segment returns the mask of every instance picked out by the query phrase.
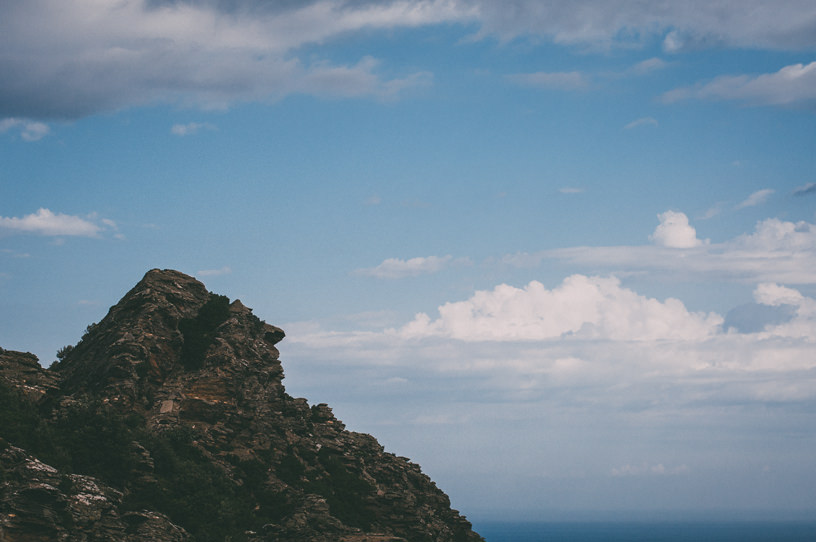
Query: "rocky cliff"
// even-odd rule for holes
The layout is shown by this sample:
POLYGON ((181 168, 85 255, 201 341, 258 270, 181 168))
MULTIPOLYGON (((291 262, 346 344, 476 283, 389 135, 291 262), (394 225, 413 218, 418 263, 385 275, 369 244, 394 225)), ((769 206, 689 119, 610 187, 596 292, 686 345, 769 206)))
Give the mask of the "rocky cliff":
POLYGON ((197 280, 174 271, 151 270, 98 324, 90 325, 79 344, 59 351, 60 361, 43 370, 33 355, 0 349, 0 541, 81 540, 412 541, 481 541, 464 517, 450 507, 449 498, 413 463, 387 452, 372 436, 347 431, 326 404, 312 405, 286 394, 276 344, 284 338, 283 330, 265 323, 239 302, 211 293, 197 280))

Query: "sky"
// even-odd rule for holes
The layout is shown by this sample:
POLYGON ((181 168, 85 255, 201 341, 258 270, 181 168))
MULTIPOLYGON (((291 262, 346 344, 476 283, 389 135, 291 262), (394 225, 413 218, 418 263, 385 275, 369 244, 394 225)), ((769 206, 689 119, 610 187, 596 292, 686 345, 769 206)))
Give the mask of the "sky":
POLYGON ((0 4, 0 347, 33 352, 48 367, 60 347, 77 342, 88 324, 98 321, 150 268, 172 268, 196 276, 215 292, 237 298, 288 335, 279 345, 289 394, 329 404, 350 429, 374 434, 387 450, 418 462, 469 518, 559 518, 604 514, 811 517, 816 513, 816 125, 816 5, 812 1, 438 0, 280 0, 29 0, 0 4))

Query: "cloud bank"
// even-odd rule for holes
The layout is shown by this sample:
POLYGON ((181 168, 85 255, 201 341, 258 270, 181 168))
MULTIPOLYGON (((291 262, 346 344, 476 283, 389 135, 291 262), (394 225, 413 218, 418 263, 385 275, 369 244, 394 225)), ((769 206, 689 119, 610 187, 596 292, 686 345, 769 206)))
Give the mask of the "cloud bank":
MULTIPOLYGON (((429 85, 433 74, 415 70, 397 74, 368 55, 343 63, 331 62, 320 48, 353 33, 456 24, 465 32, 475 28, 474 40, 495 37, 503 41, 530 37, 569 46, 597 49, 642 47, 659 40, 669 52, 721 46, 789 50, 809 50, 816 46, 816 7, 810 2, 793 0, 768 3, 760 0, 674 3, 583 0, 572 2, 528 0, 392 0, 384 2, 328 0, 298 2, 143 0, 123 0, 114 3, 89 0, 33 0, 0 4, 0 68, 0 118, 38 120, 71 119, 132 106, 166 102, 220 109, 244 101, 274 101, 293 93, 330 97, 392 99, 412 88, 429 85)), ((672 91, 665 99, 712 98, 792 105, 813 101, 814 63, 786 67, 774 74, 724 77, 697 87, 672 91)), ((516 82, 549 88, 572 89, 587 87, 588 77, 578 72, 540 73, 513 75, 516 82)), ((661 67, 664 62, 653 58, 636 68, 640 73, 661 67)), ((30 125, 23 138, 41 138, 44 125, 30 125)))
POLYGON ((786 284, 816 284, 816 225, 805 221, 791 222, 772 218, 758 222, 753 232, 719 243, 698 239, 695 230, 684 213, 668 211, 659 215, 660 223, 651 236, 654 246, 573 247, 507 255, 500 260, 503 264, 516 267, 534 267, 548 260, 559 260, 572 264, 604 268, 612 272, 620 271, 633 272, 641 271, 658 272, 665 280, 742 282, 747 283, 776 282, 786 284))

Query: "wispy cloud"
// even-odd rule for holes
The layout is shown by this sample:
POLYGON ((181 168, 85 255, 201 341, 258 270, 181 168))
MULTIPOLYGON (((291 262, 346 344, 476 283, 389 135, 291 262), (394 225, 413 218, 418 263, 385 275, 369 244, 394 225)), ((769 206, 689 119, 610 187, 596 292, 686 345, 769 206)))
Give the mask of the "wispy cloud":
POLYGON ((570 72, 542 72, 513 74, 506 76, 508 80, 518 85, 540 89, 559 90, 569 91, 570 90, 582 90, 587 88, 590 84, 590 80, 588 76, 581 72, 574 71, 570 72))
POLYGON ((13 233, 30 233, 48 236, 74 236, 97 237, 109 224, 102 220, 102 225, 94 222, 95 215, 84 217, 53 212, 45 208, 41 208, 34 213, 18 217, 0 217, 0 232, 13 233))
POLYGON ((816 43, 812 30, 816 21, 816 11, 809 5, 793 1, 770 3, 760 0, 728 0, 714 3, 700 0, 666 3, 635 3, 624 0, 576 0, 566 4, 536 0, 515 0, 509 10, 506 3, 489 0, 472 0, 478 8, 478 19, 482 25, 479 36, 496 35, 505 40, 526 36, 539 36, 561 44, 606 49, 616 47, 635 47, 647 44, 656 37, 662 39, 666 52, 676 53, 684 50, 711 47, 763 48, 789 50, 810 50, 816 43), (759 20, 763 21, 762 26, 755 23, 759 20))
POLYGON ((772 189, 762 189, 753 193, 735 207, 736 209, 740 209, 757 206, 766 202, 771 195, 776 191, 772 189))
MULTIPOLYGON (((724 280, 754 283, 759 282, 775 282, 791 284, 816 284, 816 225, 802 221, 794 223, 775 219, 767 219, 757 224, 754 232, 720 243, 702 243, 680 250, 676 247, 648 246, 575 247, 542 251, 537 253, 508 255, 501 260, 510 266, 522 262, 527 266, 537 265, 548 259, 562 260, 570 263, 616 270, 660 272, 661 277, 668 280, 724 280)), ((681 220, 668 228, 677 228, 674 232, 665 232, 666 238, 691 243, 693 239, 687 225, 681 220)))
POLYGON ((185 124, 174 124, 171 128, 171 132, 173 135, 182 136, 193 135, 205 130, 211 131, 216 129, 214 124, 203 122, 193 122, 185 124))
POLYGON ((0 120, 0 133, 3 133, 14 130, 19 130, 20 136, 24 141, 31 142, 38 141, 50 133, 50 127, 45 123, 15 118, 7 118, 0 120))
POLYGON ((200 270, 196 272, 196 276, 201 277, 210 277, 226 275, 231 273, 232 269, 228 266, 225 266, 218 269, 210 269, 200 270))
POLYGON ((796 188, 793 192, 793 196, 803 196, 812 194, 816 193, 816 183, 812 182, 796 188))
POLYGON ((731 100, 743 102, 752 105, 761 105, 803 107, 812 108, 816 103, 816 61, 809 64, 796 64, 783 67, 777 72, 758 75, 724 75, 706 83, 701 83, 695 86, 675 89, 662 95, 663 102, 671 103, 689 99, 708 100, 731 100))
POLYGON ((625 125, 623 129, 631 129, 639 127, 648 126, 658 126, 659 124, 657 120, 652 117, 642 117, 644 118, 639 118, 625 125))
POLYGON ((669 64, 662 59, 655 57, 653 57, 640 62, 631 67, 628 72, 634 75, 642 75, 663 69, 669 64))
POLYGON ((417 257, 405 260, 396 258, 387 259, 375 267, 356 270, 354 274, 384 279, 395 279, 435 273, 440 271, 454 263, 462 263, 464 260, 456 260, 450 255, 440 257, 436 256, 421 257, 417 257))

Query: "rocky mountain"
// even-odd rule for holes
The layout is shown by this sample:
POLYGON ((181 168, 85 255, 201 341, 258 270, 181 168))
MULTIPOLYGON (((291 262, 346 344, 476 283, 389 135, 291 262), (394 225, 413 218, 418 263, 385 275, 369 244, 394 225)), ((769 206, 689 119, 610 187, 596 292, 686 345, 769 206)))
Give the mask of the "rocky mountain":
POLYGON ((58 352, 59 361, 45 370, 32 355, 0 349, 0 541, 70 540, 75 541, 197 540, 206 541, 482 541, 419 466, 384 450, 372 436, 348 431, 326 404, 312 405, 285 392, 277 345, 285 332, 260 320, 245 305, 211 293, 196 279, 171 270, 152 270, 97 324, 90 325, 79 343, 58 352))

